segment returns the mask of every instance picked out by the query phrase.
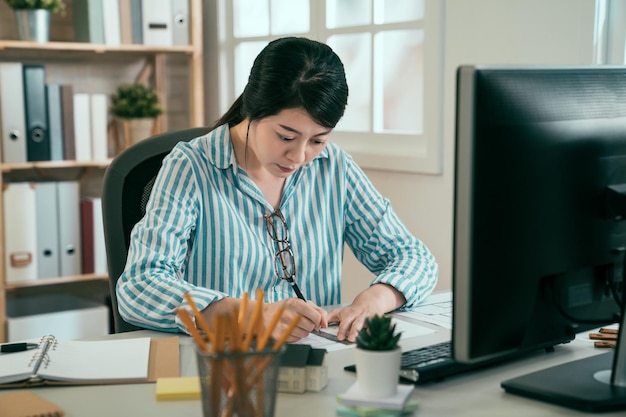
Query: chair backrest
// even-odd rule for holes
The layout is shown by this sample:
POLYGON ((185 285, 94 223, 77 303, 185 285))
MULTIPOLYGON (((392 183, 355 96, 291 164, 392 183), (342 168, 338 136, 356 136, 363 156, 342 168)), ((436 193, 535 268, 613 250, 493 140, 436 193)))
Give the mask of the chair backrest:
POLYGON ((130 240, 130 233, 133 227, 145 214, 145 207, 151 192, 154 181, 159 170, 163 159, 179 141, 189 141, 194 138, 206 134, 210 129, 205 126, 160 134, 144 140, 130 147, 115 157, 106 171, 103 179, 102 202, 105 242, 108 266, 110 292, 115 333, 135 330, 139 328, 123 320, 119 313, 116 295, 116 283, 125 266, 130 240))

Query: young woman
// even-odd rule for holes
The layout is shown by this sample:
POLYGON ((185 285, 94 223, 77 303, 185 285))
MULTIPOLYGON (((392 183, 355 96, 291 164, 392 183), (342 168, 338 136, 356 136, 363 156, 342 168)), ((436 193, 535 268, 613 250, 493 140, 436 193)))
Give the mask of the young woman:
POLYGON ((247 291, 253 299, 257 288, 264 290, 264 321, 268 322, 283 302, 286 308, 273 335, 281 334, 295 314, 302 317, 288 340, 295 341, 332 322, 339 322, 338 338, 353 341, 367 317, 401 308, 410 309, 430 295, 437 281, 437 264, 426 246, 408 232, 386 199, 379 194, 351 157, 330 141, 332 131, 344 113, 348 92, 343 65, 337 55, 325 44, 303 38, 289 37, 270 42, 255 60, 244 92, 207 135, 177 145, 164 160, 143 218, 133 229, 126 268, 118 282, 117 291, 120 314, 128 322, 147 328, 176 332, 186 330, 174 312, 179 307, 188 307, 183 296, 188 291, 209 322, 214 314, 231 313, 247 291), (345 243, 376 278, 350 304, 327 313, 321 306, 341 304, 341 268, 345 243))

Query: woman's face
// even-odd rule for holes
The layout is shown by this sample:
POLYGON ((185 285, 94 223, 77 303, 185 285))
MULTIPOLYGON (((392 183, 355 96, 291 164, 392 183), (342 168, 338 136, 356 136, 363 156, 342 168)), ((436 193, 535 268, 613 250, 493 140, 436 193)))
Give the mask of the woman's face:
POLYGON ((306 111, 299 108, 283 110, 276 115, 264 118, 254 122, 250 125, 249 140, 249 145, 261 167, 276 177, 285 178, 292 174, 295 170, 316 158, 328 144, 331 129, 322 126, 313 121, 306 111))

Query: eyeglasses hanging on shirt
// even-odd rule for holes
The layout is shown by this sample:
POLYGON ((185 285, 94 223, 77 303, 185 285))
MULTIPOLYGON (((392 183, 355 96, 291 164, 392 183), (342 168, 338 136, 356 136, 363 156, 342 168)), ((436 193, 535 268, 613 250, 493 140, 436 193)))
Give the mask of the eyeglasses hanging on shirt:
POLYGON ((289 239, 287 223, 281 211, 277 208, 274 212, 264 216, 267 230, 271 238, 277 244, 277 251, 274 257, 274 268, 276 276, 280 279, 287 281, 291 286, 299 299, 306 301, 303 295, 294 279, 296 276, 296 267, 293 253, 289 239))

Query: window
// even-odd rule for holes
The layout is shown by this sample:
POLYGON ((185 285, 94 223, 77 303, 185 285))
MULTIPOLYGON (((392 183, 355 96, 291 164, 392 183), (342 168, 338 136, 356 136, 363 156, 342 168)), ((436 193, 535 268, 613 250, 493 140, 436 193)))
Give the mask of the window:
POLYGON ((254 58, 269 41, 282 36, 304 36, 327 43, 337 52, 344 64, 350 92, 346 112, 333 134, 333 140, 353 155, 362 167, 437 174, 441 172, 441 129, 443 71, 441 57, 442 1, 436 0, 221 0, 220 4, 224 27, 219 29, 222 35, 221 66, 221 110, 225 111, 232 102, 243 90, 254 58))
POLYGON ((596 21, 595 46, 596 47, 594 63, 599 64, 621 65, 626 64, 626 1, 622 0, 597 0, 595 17, 596 21))

